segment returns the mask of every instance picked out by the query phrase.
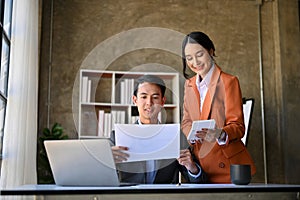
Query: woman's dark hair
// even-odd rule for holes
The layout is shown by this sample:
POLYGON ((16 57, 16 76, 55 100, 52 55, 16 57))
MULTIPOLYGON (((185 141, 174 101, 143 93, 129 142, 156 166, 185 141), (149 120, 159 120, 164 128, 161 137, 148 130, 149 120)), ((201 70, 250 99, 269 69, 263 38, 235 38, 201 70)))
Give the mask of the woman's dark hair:
MULTIPOLYGON (((184 39, 182 45, 182 54, 183 70, 183 74, 186 79, 190 78, 188 74, 186 73, 187 67, 185 55, 185 48, 188 43, 192 43, 196 44, 197 43, 204 47, 208 52, 212 49, 215 51, 215 48, 213 43, 210 39, 205 33, 201 32, 192 32, 188 34, 187 34, 184 39)), ((215 54, 213 51, 213 56, 215 56, 215 54)))
POLYGON ((160 87, 161 93, 162 93, 162 97, 164 97, 166 88, 164 81, 159 77, 154 75, 144 75, 140 77, 136 80, 134 88, 134 96, 137 96, 137 93, 139 85, 146 82, 150 83, 155 84, 160 87))

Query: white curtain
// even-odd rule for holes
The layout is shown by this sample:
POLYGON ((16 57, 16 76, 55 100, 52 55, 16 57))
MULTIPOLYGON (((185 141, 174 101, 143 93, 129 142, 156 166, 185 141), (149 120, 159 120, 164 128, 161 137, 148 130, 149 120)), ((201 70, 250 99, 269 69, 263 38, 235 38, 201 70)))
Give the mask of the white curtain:
POLYGON ((8 90, 8 97, 6 117, 6 122, 4 130, 3 158, 1 172, 1 188, 9 188, 27 184, 37 184, 36 162, 37 140, 37 117, 38 95, 38 0, 13 0, 12 27, 11 50, 8 90))

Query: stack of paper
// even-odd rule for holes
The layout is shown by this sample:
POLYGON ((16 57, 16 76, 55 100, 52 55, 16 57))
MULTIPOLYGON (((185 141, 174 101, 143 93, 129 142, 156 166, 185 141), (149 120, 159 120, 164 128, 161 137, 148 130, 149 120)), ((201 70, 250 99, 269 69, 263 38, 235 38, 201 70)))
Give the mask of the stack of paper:
POLYGON ((144 125, 130 124, 115 124, 115 128, 116 146, 125 146, 129 148, 127 152, 129 155, 127 162, 147 160, 154 160, 163 159, 178 158, 180 151, 180 124, 161 124, 157 125, 151 124, 144 125))

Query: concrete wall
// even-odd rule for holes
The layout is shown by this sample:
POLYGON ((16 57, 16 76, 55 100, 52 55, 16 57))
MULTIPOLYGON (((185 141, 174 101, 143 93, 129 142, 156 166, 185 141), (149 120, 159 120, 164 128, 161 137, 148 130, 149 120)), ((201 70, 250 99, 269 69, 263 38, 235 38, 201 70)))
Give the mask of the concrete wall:
MULTIPOLYGON (((267 180, 271 183, 300 183, 300 157, 298 149, 299 137, 297 123, 300 119, 299 91, 300 93, 299 23, 298 0, 271 0, 267 1, 245 0, 137 0, 53 0, 53 15, 51 19, 51 1, 43 1, 40 72, 39 127, 40 133, 43 128, 56 122, 61 123, 70 137, 77 138, 76 124, 77 118, 76 114, 78 89, 78 69, 83 68, 118 70, 133 70, 154 71, 148 66, 154 66, 156 70, 168 70, 181 72, 182 68, 180 55, 181 35, 196 30, 202 31, 208 34, 214 42, 217 56, 216 60, 223 70, 239 77, 243 96, 255 99, 254 110, 248 143, 248 148, 257 165, 257 172, 252 182, 264 182, 266 177, 264 173, 263 134, 265 130, 266 140, 267 180), (263 76, 263 100, 261 96, 260 73, 260 59, 259 31, 261 27, 261 41, 263 76), (137 46, 145 41, 144 48, 137 46), (165 38, 166 33, 171 37, 165 38)), ((181 84, 182 90, 183 82, 183 78, 181 84)))

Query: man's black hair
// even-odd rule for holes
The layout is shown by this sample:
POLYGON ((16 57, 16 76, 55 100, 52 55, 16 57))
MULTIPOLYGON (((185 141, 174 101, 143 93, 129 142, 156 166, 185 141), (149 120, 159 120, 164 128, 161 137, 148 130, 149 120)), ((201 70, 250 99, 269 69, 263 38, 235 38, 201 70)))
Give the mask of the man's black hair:
POLYGON ((134 92, 134 96, 137 96, 137 93, 139 85, 146 82, 150 83, 155 84, 160 87, 161 93, 162 93, 162 97, 164 97, 166 88, 164 81, 159 77, 154 75, 146 75, 148 74, 144 75, 140 77, 135 81, 134 92))

